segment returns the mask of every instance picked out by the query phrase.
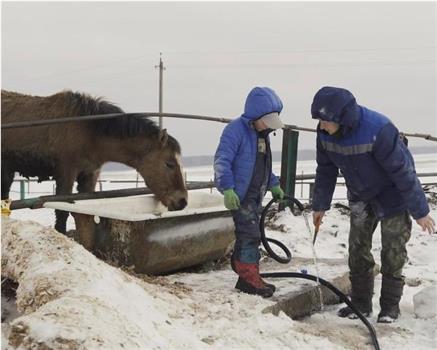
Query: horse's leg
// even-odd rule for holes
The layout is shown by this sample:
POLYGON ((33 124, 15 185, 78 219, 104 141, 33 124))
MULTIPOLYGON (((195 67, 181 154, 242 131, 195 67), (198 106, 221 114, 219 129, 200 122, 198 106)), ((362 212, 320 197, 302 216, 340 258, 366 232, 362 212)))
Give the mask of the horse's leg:
POLYGON ((77 178, 77 189, 79 193, 84 192, 92 192, 96 189, 95 188, 98 178, 100 174, 100 170, 98 168, 97 170, 90 172, 81 172, 77 178))
MULTIPOLYGON (((71 194, 74 183, 75 178, 75 174, 71 172, 64 171, 56 175, 56 195, 64 195, 71 194)), ((66 234, 66 225, 69 214, 67 211, 55 210, 56 218, 55 228, 57 231, 66 234)))
POLYGON ((5 161, 6 162, 2 162, 1 171, 1 199, 4 200, 9 198, 9 194, 12 183, 14 179, 14 171, 10 169, 9 164, 5 161))
MULTIPOLYGON (((93 216, 75 213, 73 215, 76 225, 77 240, 87 249, 91 251, 94 249, 95 241, 95 225, 93 216)), ((77 188, 78 192, 92 192, 95 190, 95 186, 100 172, 101 171, 97 170, 93 172, 84 172, 80 173, 77 179, 78 184, 77 188)))

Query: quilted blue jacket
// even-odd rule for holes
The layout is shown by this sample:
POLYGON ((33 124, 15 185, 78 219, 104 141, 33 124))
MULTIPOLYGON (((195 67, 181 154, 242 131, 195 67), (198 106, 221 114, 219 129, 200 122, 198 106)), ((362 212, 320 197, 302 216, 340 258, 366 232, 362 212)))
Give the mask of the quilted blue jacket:
POLYGON ((414 162, 410 152, 400 138, 398 130, 387 117, 357 104, 352 94, 347 90, 331 87, 324 87, 315 95, 311 110, 313 118, 328 121, 334 121, 341 125, 342 136, 330 135, 318 127, 317 134, 317 167, 313 203, 313 211, 329 210, 339 169, 344 176, 348 191, 348 200, 369 202, 378 217, 389 217, 408 210, 414 219, 422 218, 429 213, 429 208, 415 170, 414 162))
MULTIPOLYGON (((272 89, 265 87, 255 87, 249 94, 246 100, 244 113, 240 117, 235 119, 224 128, 214 159, 215 184, 218 190, 222 192, 227 189, 234 189, 242 201, 246 194, 251 181, 256 159, 257 149, 257 133, 252 124, 253 121, 267 114, 274 112, 281 112, 283 106, 281 100, 272 89)), ((278 177, 271 173, 269 184, 269 188, 279 184, 278 177)))

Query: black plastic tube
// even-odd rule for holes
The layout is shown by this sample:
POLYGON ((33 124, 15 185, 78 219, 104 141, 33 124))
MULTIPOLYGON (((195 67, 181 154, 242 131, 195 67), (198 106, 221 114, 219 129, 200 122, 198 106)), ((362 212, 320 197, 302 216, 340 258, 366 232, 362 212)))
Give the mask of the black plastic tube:
MULTIPOLYGON (((260 222, 259 226, 261 234, 261 240, 263 245, 270 257, 277 261, 281 263, 286 264, 291 261, 292 256, 290 250, 281 242, 277 240, 270 238, 265 237, 265 218, 268 211, 272 204, 278 200, 272 199, 265 207, 261 213, 260 222), (278 255, 273 251, 269 244, 269 242, 274 244, 278 246, 283 250, 286 255, 285 258, 278 255)), ((299 209, 299 210, 303 211, 304 209, 302 203, 296 199, 285 195, 282 201, 291 201, 295 203, 299 209)))
MULTIPOLYGON (((380 350, 380 348, 377 337, 376 332, 374 328, 367 319, 355 306, 345 294, 344 294, 337 288, 327 281, 314 275, 292 272, 275 272, 273 273, 260 273, 261 277, 270 278, 299 278, 311 280, 317 282, 331 290, 334 293, 345 303, 349 306, 368 329, 374 346, 376 350, 380 350)), ((265 237, 265 232, 264 228, 265 224, 265 219, 267 212, 270 207, 277 199, 272 199, 263 210, 260 219, 260 224, 261 240, 265 249, 273 259, 281 263, 288 263, 291 259, 291 253, 287 247, 283 243, 276 240, 265 237), (271 242, 280 247, 286 254, 287 258, 281 257, 274 253, 268 242, 271 242)), ((284 199, 292 201, 296 204, 301 211, 305 210, 303 206, 296 198, 287 197, 284 199)))
POLYGON ((313 275, 293 272, 276 272, 272 273, 260 273, 261 277, 270 278, 299 278, 306 279, 314 281, 318 280, 320 284, 326 287, 336 294, 339 298, 351 308, 368 329, 375 349, 380 350, 379 344, 377 338, 376 331, 372 325, 367 319, 355 306, 349 299, 348 297, 343 294, 340 290, 327 281, 323 279, 313 275))

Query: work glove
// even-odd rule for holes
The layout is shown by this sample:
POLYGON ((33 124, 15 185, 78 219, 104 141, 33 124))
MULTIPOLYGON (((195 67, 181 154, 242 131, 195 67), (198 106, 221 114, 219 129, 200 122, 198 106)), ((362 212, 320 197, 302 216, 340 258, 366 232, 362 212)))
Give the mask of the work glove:
POLYGON ((240 201, 238 196, 234 190, 232 189, 228 189, 223 192, 224 196, 224 204, 227 209, 231 210, 235 210, 239 208, 240 206, 240 201))
POLYGON ((278 185, 273 187, 270 190, 274 199, 283 199, 284 197, 284 193, 280 186, 278 185))

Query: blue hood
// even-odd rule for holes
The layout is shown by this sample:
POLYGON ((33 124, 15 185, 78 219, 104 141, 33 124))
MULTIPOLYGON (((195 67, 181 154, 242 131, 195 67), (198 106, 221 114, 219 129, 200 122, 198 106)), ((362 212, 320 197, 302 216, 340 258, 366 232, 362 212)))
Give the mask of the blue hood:
POLYGON ((282 111, 283 105, 280 99, 276 93, 271 89, 267 87, 254 87, 250 92, 247 97, 245 105, 244 114, 241 116, 250 120, 255 120, 267 114, 274 112, 280 113, 282 111))
POLYGON ((311 107, 311 114, 313 119, 320 119, 324 121, 334 122, 351 129, 355 128, 358 123, 361 116, 360 108, 351 92, 345 89, 327 86, 320 89, 314 97, 311 107))

